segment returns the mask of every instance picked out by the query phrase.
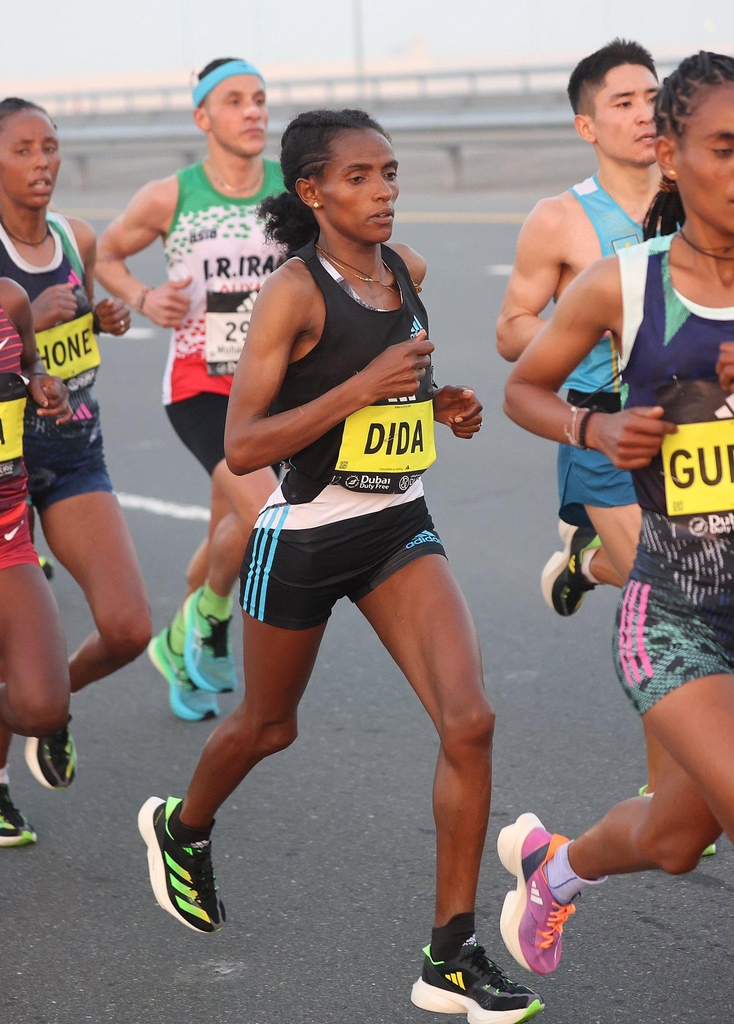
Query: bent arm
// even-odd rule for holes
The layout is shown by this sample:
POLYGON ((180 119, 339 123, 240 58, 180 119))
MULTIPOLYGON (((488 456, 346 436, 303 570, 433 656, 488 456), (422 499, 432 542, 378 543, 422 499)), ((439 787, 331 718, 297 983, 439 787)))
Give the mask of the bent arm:
POLYGON ((562 249, 562 213, 555 200, 543 200, 534 209, 524 223, 519 234, 514 265, 508 283, 496 328, 498 353, 506 360, 515 362, 547 322, 539 316, 557 292, 564 263, 562 249))
POLYGON ((313 401, 288 411, 269 416, 269 411, 281 387, 294 347, 299 340, 320 336, 323 324, 314 319, 314 309, 318 310, 320 294, 307 269, 295 261, 290 261, 274 273, 261 289, 253 310, 246 343, 235 372, 229 403, 225 434, 225 456, 230 471, 237 475, 242 475, 287 459, 295 452, 312 443, 354 412, 370 404, 373 399, 369 386, 362 374, 357 374, 313 401))
POLYGON ((571 406, 556 393, 571 372, 593 348, 601 334, 610 329, 619 338, 622 330, 622 298, 617 256, 612 256, 593 265, 578 276, 564 292, 552 316, 521 356, 506 385, 504 409, 509 418, 528 431, 559 442, 567 442, 572 423, 571 406))
POLYGON ((133 198, 124 212, 109 224, 99 239, 96 266, 96 277, 107 291, 135 307, 146 285, 133 276, 124 262, 128 257, 146 248, 159 237, 165 237, 171 225, 178 199, 178 181, 175 176, 164 180, 152 182, 142 188, 133 198))

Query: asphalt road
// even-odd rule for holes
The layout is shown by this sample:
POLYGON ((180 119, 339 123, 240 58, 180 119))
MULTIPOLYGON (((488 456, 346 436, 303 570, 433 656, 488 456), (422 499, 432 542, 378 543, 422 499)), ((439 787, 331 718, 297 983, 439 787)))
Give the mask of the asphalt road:
MULTIPOLYGON (((25 768, 20 742, 11 751, 12 792, 39 832, 38 846, 0 852, 2 945, 0 957, 0 1020, 5 1024, 199 1024, 439 1024, 408 1001, 431 925, 434 833, 430 801, 437 742, 428 718, 354 607, 344 606, 333 616, 302 711, 298 744, 259 767, 218 815, 214 860, 230 923, 216 937, 195 936, 157 908, 149 888, 144 850, 134 822, 139 805, 151 794, 182 793, 212 724, 181 723, 168 710, 165 686, 146 658, 73 699, 74 731, 80 755, 79 778, 67 794, 39 788, 25 768)), ((477 623, 483 647, 488 691, 498 714, 493 807, 478 904, 479 937, 501 964, 510 965, 497 922, 509 881, 494 852, 497 831, 524 810, 534 810, 551 829, 574 835, 645 781, 641 730, 616 681, 610 653, 616 594, 597 590, 574 619, 563 621, 546 610, 538 587, 539 570, 556 545, 555 453, 551 444, 523 434, 502 416, 501 395, 507 368, 493 350, 493 327, 506 279, 495 268, 512 262, 518 223, 410 223, 398 225, 395 238, 411 243, 429 259, 424 298, 430 314, 437 380, 475 385, 485 405, 485 428, 470 444, 441 435, 438 461, 425 482, 429 504, 477 623)), ((568 929, 564 962, 556 974, 536 983, 547 1003, 547 1024, 646 1024, 731 1020, 733 849, 722 839, 718 853, 685 879, 654 875, 614 879, 583 899, 568 929)), ((160 383, 168 344, 163 330, 148 339, 104 339, 99 388, 110 472, 119 491, 205 506, 208 478, 173 434, 160 404, 160 383)), ((169 621, 182 594, 184 567, 205 526, 138 511, 127 512, 144 570, 157 630, 169 621)), ((408 201, 413 211, 527 211, 529 197, 466 197, 408 201)), ((91 620, 80 591, 62 570, 54 583, 72 648, 87 634, 91 620)), ((139 259, 147 280, 162 278, 162 255, 155 251, 139 259)), ((233 708, 237 697, 222 698, 223 714, 233 708)))

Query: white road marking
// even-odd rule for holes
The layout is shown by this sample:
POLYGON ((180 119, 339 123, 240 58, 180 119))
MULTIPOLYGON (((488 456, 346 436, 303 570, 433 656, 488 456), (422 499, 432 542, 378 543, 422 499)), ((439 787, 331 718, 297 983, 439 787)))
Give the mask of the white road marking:
POLYGON ((513 265, 511 264, 493 264, 485 266, 485 272, 491 276, 508 276, 512 273, 513 265))
POLYGON ((209 522, 210 516, 210 510, 206 507, 195 505, 190 505, 133 494, 117 492, 117 497, 122 507, 127 509, 147 511, 157 515, 176 519, 209 522))

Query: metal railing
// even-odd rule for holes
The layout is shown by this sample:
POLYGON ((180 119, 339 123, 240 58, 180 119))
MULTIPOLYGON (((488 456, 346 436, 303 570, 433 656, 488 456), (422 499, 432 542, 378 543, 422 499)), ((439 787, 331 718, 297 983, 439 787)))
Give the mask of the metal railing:
MULTIPOLYGON (((508 95, 528 95, 564 90, 572 68, 567 65, 550 66, 490 67, 424 72, 408 72, 275 80, 268 83, 268 97, 270 106, 290 106, 294 104, 329 104, 351 101, 368 102, 425 100, 435 98, 465 97, 469 99, 508 95)), ((106 89, 39 93, 29 96, 56 116, 74 116, 166 112, 189 109, 191 104, 190 89, 186 83, 175 86, 106 89)), ((673 64, 660 65, 661 75, 667 72, 673 64)))

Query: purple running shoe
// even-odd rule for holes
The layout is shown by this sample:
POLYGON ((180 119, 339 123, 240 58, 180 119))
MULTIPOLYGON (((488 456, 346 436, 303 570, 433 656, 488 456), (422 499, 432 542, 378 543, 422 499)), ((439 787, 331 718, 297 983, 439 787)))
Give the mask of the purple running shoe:
POLYGON ((563 836, 546 831, 541 821, 533 813, 525 813, 512 825, 502 829, 498 838, 498 853, 504 868, 517 877, 517 889, 506 896, 500 922, 502 937, 509 952, 522 967, 539 974, 548 974, 555 970, 560 961, 562 953, 562 935, 565 922, 576 911, 573 904, 561 905, 556 902, 548 886, 544 868, 559 848, 570 841, 563 836))

